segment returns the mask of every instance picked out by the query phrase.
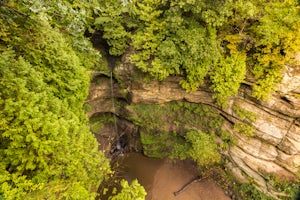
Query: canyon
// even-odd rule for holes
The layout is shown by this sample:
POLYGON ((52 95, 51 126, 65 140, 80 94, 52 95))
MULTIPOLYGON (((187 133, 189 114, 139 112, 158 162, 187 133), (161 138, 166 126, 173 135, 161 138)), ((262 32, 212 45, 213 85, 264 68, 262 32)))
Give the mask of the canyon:
MULTIPOLYGON (((115 109, 112 105, 110 79, 107 72, 93 72, 93 78, 89 92, 89 96, 86 102, 89 105, 88 116, 92 118, 102 113, 114 113, 118 119, 118 133, 121 138, 125 138, 127 148, 131 151, 142 151, 142 146, 139 140, 139 128, 129 120, 134 113, 128 105, 135 104, 162 104, 174 101, 185 101, 209 106, 217 113, 225 119, 221 129, 228 132, 237 140, 236 144, 231 146, 226 150, 222 151, 222 155, 229 161, 226 166, 237 180, 245 183, 250 182, 250 179, 255 182, 258 189, 272 197, 277 198, 284 194, 277 191, 269 185, 267 180, 270 175, 274 175, 289 180, 295 180, 299 174, 300 160, 300 66, 285 66, 284 75, 281 83, 276 92, 271 95, 269 99, 264 101, 253 98, 251 94, 251 87, 254 80, 246 79, 241 86, 238 95, 230 98, 228 107, 222 108, 216 105, 211 92, 205 84, 196 91, 190 93, 181 88, 180 83, 181 77, 169 77, 162 81, 153 80, 147 79, 147 75, 144 74, 131 64, 128 58, 129 56, 125 54, 117 63, 113 73, 113 82, 114 98, 117 102, 115 109), (245 124, 252 127, 253 131, 253 136, 248 136, 240 133, 234 129, 235 124, 245 124), (249 120, 239 114, 235 108, 236 104, 240 108, 255 115, 255 120, 249 120)), ((113 127, 102 127, 96 134, 99 144, 103 143, 103 137, 110 138, 113 127)), ((116 145, 112 142, 106 145, 101 149, 107 152, 113 152, 116 145)))

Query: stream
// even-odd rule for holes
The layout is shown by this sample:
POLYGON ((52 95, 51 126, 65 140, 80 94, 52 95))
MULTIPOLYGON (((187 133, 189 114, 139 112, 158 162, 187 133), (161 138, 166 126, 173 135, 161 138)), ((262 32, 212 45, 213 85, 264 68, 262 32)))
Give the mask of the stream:
POLYGON ((186 190, 177 196, 174 196, 174 192, 178 191, 183 186, 197 176, 197 170, 191 161, 179 161, 175 163, 167 159, 158 159, 146 157, 139 153, 128 153, 123 156, 118 158, 120 176, 130 182, 135 179, 138 179, 139 183, 144 186, 147 192, 146 200, 228 200, 230 199, 214 181, 209 179, 194 183, 186 190))

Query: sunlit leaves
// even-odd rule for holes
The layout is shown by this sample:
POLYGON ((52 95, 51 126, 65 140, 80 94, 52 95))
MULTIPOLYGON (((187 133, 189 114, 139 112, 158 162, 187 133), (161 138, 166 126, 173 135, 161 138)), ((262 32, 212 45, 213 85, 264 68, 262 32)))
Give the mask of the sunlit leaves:
POLYGON ((284 64, 290 64, 295 53, 300 52, 300 25, 299 6, 297 7, 295 1, 287 1, 289 0, 281 2, 277 1, 270 3, 264 3, 265 7, 263 8, 264 14, 259 20, 257 24, 252 28, 250 33, 255 40, 256 51, 254 54, 254 58, 256 59, 257 63, 253 69, 254 74, 258 80, 257 84, 254 87, 254 97, 265 100, 270 93, 276 90, 276 86, 281 80, 281 69, 284 64))
POLYGON ((232 1, 194 1, 180 0, 170 1, 166 0, 160 1, 143 1, 135 0, 122 5, 119 1, 108 2, 104 5, 118 5, 121 9, 99 17, 99 21, 110 21, 115 29, 110 35, 120 35, 114 44, 108 39, 111 49, 123 49, 124 42, 122 38, 126 35, 124 31, 128 33, 126 41, 131 43, 134 48, 130 56, 132 62, 140 69, 157 79, 162 80, 169 76, 179 75, 184 77, 180 84, 188 91, 196 91, 203 82, 204 78, 210 75, 213 89, 216 93, 214 97, 224 102, 227 97, 236 93, 237 85, 233 91, 229 92, 229 85, 234 82, 239 84, 242 80, 222 81, 216 81, 217 73, 222 73, 218 76, 240 73, 233 77, 244 77, 245 66, 254 74, 257 81, 253 88, 255 97, 260 99, 265 97, 276 89, 275 85, 280 82, 279 72, 284 64, 291 64, 291 59, 300 49, 300 33, 299 6, 295 0, 277 1, 267 1, 263 0, 255 1, 244 0, 232 1), (223 71, 228 59, 235 55, 241 55, 228 73, 223 71), (131 23, 135 25, 130 28, 126 25, 131 23), (115 12, 118 12, 117 18, 113 17, 115 12), (111 22, 116 22, 120 25, 116 26, 111 22), (238 63, 242 64, 240 71, 238 63))
POLYGON ((99 31, 100 29, 103 33, 103 37, 107 42, 110 47, 109 52, 112 55, 122 55, 128 46, 127 42, 129 35, 130 34, 126 31, 125 26, 126 22, 123 19, 121 15, 127 11, 126 6, 122 5, 120 1, 112 1, 110 2, 102 2, 102 4, 100 12, 100 16, 96 18, 94 24, 99 31))
POLYGON ((2 100, 0 104, 1 109, 0 114, 1 118, 0 139, 1 143, 0 148, 0 152, 2 172, 0 178, 0 187, 3 192, 6 199, 18 199, 18 195, 24 196, 26 194, 43 188, 50 179, 65 179, 72 183, 71 179, 76 178, 74 181, 80 181, 80 186, 88 195, 92 187, 98 185, 100 181, 104 179, 104 175, 109 171, 109 166, 103 155, 97 152, 97 145, 91 134, 89 133, 88 128, 81 119, 80 107, 73 111, 68 104, 55 96, 50 86, 45 82, 43 82, 43 74, 34 70, 33 66, 21 57, 15 60, 15 55, 13 51, 6 51, 0 55, 0 61, 1 65, 0 72, 1 77, 0 86, 0 96, 2 100), (102 175, 96 170, 102 168, 102 175))
POLYGON ((192 158, 193 160, 197 162, 198 166, 203 167, 208 167, 220 162, 221 157, 220 157, 214 135, 210 134, 207 134, 201 131, 197 130, 193 130, 188 132, 187 133, 185 137, 186 141, 184 144, 176 144, 173 151, 174 151, 175 158, 176 156, 180 159, 192 158))
POLYGON ((165 62, 159 58, 153 61, 151 57, 156 54, 158 47, 163 41, 164 37, 164 33, 166 29, 166 21, 159 19, 163 11, 159 9, 159 5, 158 1, 145 1, 143 2, 137 2, 135 10, 136 15, 140 18, 140 26, 144 28, 137 29, 136 33, 132 35, 132 46, 138 51, 133 55, 131 57, 131 61, 135 63, 142 70, 149 73, 153 76, 161 80, 170 75, 169 70, 164 70, 165 67, 162 62, 165 62))
POLYGON ((84 69, 81 65, 81 61, 77 56, 74 50, 69 46, 65 40, 62 35, 57 32, 48 30, 42 28, 39 33, 33 34, 34 40, 27 43, 22 46, 22 50, 25 54, 24 56, 31 61, 33 65, 37 68, 43 68, 43 70, 36 70, 43 74, 44 81, 51 87, 54 94, 58 97, 63 98, 69 101, 70 106, 78 106, 78 102, 82 102, 87 92, 87 84, 88 77, 85 73, 84 69), (72 94, 72 93, 78 93, 75 99, 72 94), (37 38, 44 38, 42 40, 37 38))
POLYGON ((252 95, 258 99, 267 100, 272 92, 276 91, 277 88, 282 76, 280 72, 274 70, 268 73, 264 76, 261 76, 264 78, 260 78, 257 82, 253 87, 254 91, 252 95))
POLYGON ((109 200, 133 200, 131 199, 138 200, 144 200, 147 193, 146 192, 144 188, 140 185, 136 179, 132 181, 132 182, 129 186, 129 184, 126 180, 122 180, 121 179, 120 184, 122 188, 121 191, 117 194, 113 196, 109 197, 109 200))
MULTIPOLYGON (((0 60, 0 158, 0 192, 4 199, 62 199, 94 199, 96 194, 96 188, 109 172, 109 163, 102 153, 98 152, 97 143, 89 131, 85 114, 82 109, 83 102, 86 97, 89 78, 86 67, 91 67, 94 61, 84 58, 82 51, 74 46, 70 39, 78 40, 82 36, 77 35, 81 30, 72 36, 58 29, 62 27, 65 21, 58 22, 51 19, 52 12, 56 5, 46 4, 52 8, 47 11, 41 8, 48 2, 40 2, 36 1, 31 3, 40 3, 29 13, 31 5, 27 0, 21 3, 9 4, 13 7, 0 7, 1 11, 0 17, 1 28, 0 41, 1 45, 0 60), (39 19, 43 15, 49 18, 39 19)), ((66 6, 71 4, 62 2, 66 6)))
POLYGON ((218 104, 224 107, 226 107, 228 100, 227 98, 236 94, 237 94, 240 85, 245 78, 246 74, 246 56, 238 55, 234 55, 223 59, 221 59, 217 66, 212 72, 210 76, 210 78, 213 84, 212 84, 211 88, 214 92, 214 96, 213 96, 217 101, 218 104))
POLYGON ((189 151, 190 156, 196 161, 199 166, 208 166, 219 162, 220 160, 220 155, 217 149, 217 146, 212 135, 207 134, 200 131, 192 131, 187 133, 186 137, 187 141, 191 143, 191 148, 189 151))

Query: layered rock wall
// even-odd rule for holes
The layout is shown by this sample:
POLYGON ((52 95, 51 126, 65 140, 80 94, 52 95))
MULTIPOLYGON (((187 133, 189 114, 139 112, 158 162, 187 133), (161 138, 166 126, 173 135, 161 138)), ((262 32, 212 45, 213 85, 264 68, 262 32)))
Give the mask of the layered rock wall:
MULTIPOLYGON (((259 101, 251 97, 251 82, 244 83, 239 91, 239 95, 230 99, 229 108, 223 109, 215 105, 212 97, 212 93, 204 86, 192 93, 188 93, 179 86, 180 77, 170 77, 163 81, 151 81, 143 79, 143 74, 132 65, 124 58, 120 65, 115 69, 114 73, 120 83, 115 82, 114 87, 116 98, 122 99, 128 104, 132 103, 137 104, 141 103, 145 104, 158 104, 167 102, 184 100, 195 103, 199 103, 209 105, 217 109, 218 111, 227 121, 222 128, 226 130, 236 137, 237 144, 224 153, 231 162, 229 166, 234 174, 242 181, 247 181, 249 176, 257 182, 261 190, 274 196, 274 193, 266 181, 266 177, 270 174, 273 174, 290 179, 294 179, 299 172, 300 162, 300 67, 286 67, 282 83, 277 92, 272 95, 268 101, 259 101), (233 126, 238 123, 246 123, 254 128, 254 137, 248 137, 233 130, 233 126), (238 105, 243 109, 256 115, 256 119, 252 121, 246 121, 237 114, 234 109, 234 105, 238 105)), ((109 77, 102 77, 100 82, 94 81, 90 88, 90 95, 87 101, 91 106, 91 110, 88 113, 89 117, 98 112, 112 112, 110 92, 109 77)), ((118 109, 118 115, 122 116, 122 109, 118 109)))

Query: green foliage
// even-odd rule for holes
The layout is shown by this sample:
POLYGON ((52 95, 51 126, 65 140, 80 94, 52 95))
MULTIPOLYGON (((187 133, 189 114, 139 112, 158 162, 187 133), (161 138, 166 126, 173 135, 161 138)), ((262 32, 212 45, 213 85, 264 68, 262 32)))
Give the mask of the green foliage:
POLYGON ((266 99, 270 93, 276 90, 276 85, 280 82, 282 74, 280 70, 284 64, 290 64, 295 53, 300 51, 300 40, 299 36, 300 18, 299 13, 299 6, 297 7, 295 1, 275 1, 271 3, 264 3, 263 14, 258 23, 251 29, 250 34, 253 39, 258 41, 255 44, 255 52, 253 56, 256 64, 253 70, 254 75, 259 79, 254 88, 253 96, 259 99, 266 99))
POLYGON ((201 26, 197 23, 192 21, 188 29, 179 30, 178 33, 179 37, 177 42, 182 41, 183 39, 185 45, 181 45, 180 49, 182 49, 184 55, 183 60, 183 64, 182 68, 186 74, 186 78, 181 83, 182 87, 189 91, 195 91, 198 87, 204 83, 204 79, 210 70, 215 66, 218 61, 220 57, 219 41, 217 40, 216 31, 211 28, 205 28, 201 26))
POLYGON ((135 121, 137 125, 141 126, 145 134, 150 133, 154 134, 163 133, 173 133, 184 134, 188 131, 193 129, 197 129, 202 130, 205 132, 217 132, 220 128, 223 123, 223 119, 208 106, 185 102, 172 102, 164 104, 158 105, 153 105, 141 104, 131 106, 137 115, 135 121))
POLYGON ((131 182, 130 186, 126 180, 122 180, 121 179, 120 184, 122 188, 120 192, 113 196, 109 197, 109 200, 144 200, 147 193, 146 192, 143 186, 140 185, 136 179, 131 182))
POLYGON ((137 118, 136 122, 140 127, 142 144, 144 153, 148 156, 155 157, 163 157, 168 156, 172 158, 177 158, 182 159, 191 158, 198 162, 200 166, 208 165, 216 162, 220 159, 220 155, 218 154, 216 142, 215 143, 213 133, 218 133, 223 122, 220 116, 215 113, 207 106, 184 102, 172 102, 167 104, 157 105, 135 105, 133 108, 137 114, 137 118), (209 132, 213 134, 205 134, 201 131, 209 132))
POLYGON ((291 181, 285 178, 281 178, 275 175, 269 174, 271 175, 266 176, 266 180, 269 187, 273 188, 278 192, 283 193, 286 195, 282 195, 281 198, 282 199, 286 199, 286 200, 290 199, 294 199, 296 197, 299 187, 299 181, 291 181))
POLYGON ((165 112, 165 110, 161 108, 163 107, 159 105, 137 104, 139 105, 133 105, 133 109, 137 114, 136 118, 134 119, 136 124, 141 126, 148 132, 154 131, 154 132, 160 129, 163 129, 165 124, 163 119, 161 118, 164 116, 165 112))
POLYGON ((164 135, 163 133, 157 134, 146 134, 142 132, 142 130, 141 129, 140 136, 143 147, 143 154, 149 157, 162 158, 166 157, 170 155, 170 151, 173 147, 174 144, 176 144, 178 139, 176 134, 165 133, 164 135))
POLYGON ((70 107, 75 107, 86 98, 87 92, 88 77, 86 72, 82 66, 79 59, 76 55, 74 51, 68 46, 66 42, 60 34, 56 32, 52 32, 48 30, 42 30, 37 34, 32 36, 36 39, 32 41, 32 42, 22 46, 22 53, 24 52, 26 59, 30 60, 32 64, 39 67, 45 69, 41 72, 43 75, 44 81, 48 83, 55 96, 62 99, 68 100, 70 107), (73 93, 77 94, 76 98, 72 97, 73 93), (37 40, 42 37, 44 40, 37 40))
POLYGON ((217 103, 223 107, 227 106, 228 102, 227 98, 234 95, 238 93, 238 88, 239 90, 240 85, 244 79, 246 74, 246 58, 245 56, 237 55, 233 55, 233 56, 225 58, 226 59, 221 59, 219 64, 218 65, 212 72, 210 77, 213 84, 212 84, 211 88, 214 92, 214 98, 217 99, 217 103))
POLYGON ((217 135, 220 137, 223 142, 219 144, 222 149, 227 150, 228 150, 229 146, 232 146, 237 144, 236 138, 229 132, 227 131, 221 130, 219 131, 218 131, 217 135))
POLYGON ((207 132, 216 133, 221 127, 224 121, 222 117, 211 108, 211 107, 199 104, 184 102, 176 102, 173 107, 172 105, 172 110, 176 111, 174 117, 176 120, 177 124, 185 124, 186 128, 184 131, 189 130, 198 129, 204 131, 202 132, 207 132))
POLYGON ((234 104, 233 109, 234 112, 238 115, 239 119, 243 121, 248 120, 251 122, 254 122, 256 120, 257 116, 256 114, 243 108, 237 104, 234 104))
POLYGON ((262 0, 253 2, 249 0, 227 1, 191 1, 179 0, 173 1, 165 0, 145 1, 135 0, 121 3, 121 1, 100 1, 104 9, 96 20, 96 24, 100 25, 98 29, 104 32, 104 37, 111 46, 111 53, 120 55, 129 44, 135 49, 130 51, 130 60, 140 69, 158 80, 162 80, 169 76, 184 76, 180 83, 189 92, 197 90, 204 82, 205 78, 210 78, 211 88, 215 93, 214 97, 219 105, 226 106, 228 97, 236 94, 241 83, 245 77, 246 71, 252 72, 256 79, 253 96, 259 99, 265 99, 276 90, 276 86, 281 80, 281 69, 284 64, 292 64, 292 58, 300 49, 300 31, 299 5, 296 0, 278 1, 280 0, 270 1, 262 0))
POLYGON ((10 10, 4 7, 3 9, 6 15, 3 18, 4 26, 10 27, 10 40, 6 40, 5 38, 1 38, 0 43, 5 47, 12 46, 16 53, 22 55, 25 59, 29 60, 35 69, 41 73, 47 83, 51 86, 53 91, 57 97, 67 100, 70 105, 75 106, 84 99, 87 94, 88 75, 82 66, 92 68, 92 64, 86 60, 86 56, 83 56, 81 52, 73 49, 69 42, 69 36, 65 37, 65 35, 61 34, 57 29, 53 29, 48 21, 38 21, 34 14, 32 18, 27 19, 22 15, 17 15, 14 20, 15 26, 10 26, 10 21, 9 16, 13 14, 10 10), (78 95, 77 99, 72 95, 74 92, 78 95), (21 27, 24 23, 27 27, 21 27), (32 29, 35 31, 28 31, 32 29))
POLYGON ((0 106, 2 109, 0 113, 1 117, 1 147, 0 151, 1 163, 0 165, 2 173, 0 177, 0 186, 4 194, 5 199, 17 199, 26 196, 30 199, 35 199, 35 197, 41 197, 54 198, 50 197, 57 192, 61 193, 60 200, 66 196, 71 197, 76 194, 72 189, 76 188, 79 196, 86 197, 83 199, 89 199, 94 197, 96 193, 91 193, 95 188, 105 177, 109 170, 109 164, 102 153, 97 152, 97 145, 95 140, 89 132, 80 106, 76 109, 71 107, 66 100, 61 100, 55 96, 56 92, 53 92, 52 86, 44 82, 45 79, 39 71, 36 71, 32 65, 21 57, 14 59, 15 55, 13 51, 5 51, 0 55, 1 64, 0 75, 1 73, 0 93, 1 99, 0 106), (102 167, 102 174, 96 171, 102 167), (51 191, 48 194, 44 191, 51 191))
POLYGON ((90 126, 90 129, 93 134, 101 134, 101 128, 102 128, 106 125, 110 125, 112 128, 114 125, 114 118, 112 114, 110 113, 105 113, 101 114, 94 116, 91 117, 89 122, 90 126))
POLYGON ((185 143, 179 144, 175 144, 174 147, 171 157, 174 158, 182 159, 191 158, 195 161, 196 161, 199 167, 203 168, 208 168, 213 165, 220 162, 221 158, 219 153, 218 151, 218 147, 215 141, 215 138, 213 134, 207 134, 201 131, 197 131, 193 130, 188 132, 185 137, 185 143))
POLYGON ((187 153, 189 157, 190 157, 197 162, 198 166, 203 167, 207 167, 213 164, 220 162, 221 158, 216 145, 214 135, 207 134, 200 131, 191 131, 186 134, 186 141, 191 144, 191 146, 187 153))
POLYGON ((253 96, 257 98, 258 99, 267 100, 269 96, 272 92, 276 91, 279 81, 280 83, 281 77, 282 75, 277 71, 272 71, 267 74, 262 76, 264 78, 260 78, 257 82, 253 87, 254 93, 253 91, 253 96))
POLYGON ((264 14, 260 19, 257 25, 252 29, 254 33, 252 33, 255 38, 259 38, 259 40, 256 44, 256 46, 261 48, 259 53, 255 54, 259 63, 265 67, 272 66, 280 66, 288 62, 290 58, 294 56, 294 53, 300 50, 299 46, 300 42, 299 34, 300 16, 298 15, 299 9, 296 5, 296 1, 285 1, 283 2, 275 1, 272 3, 266 3, 264 9, 264 14))
MULTIPOLYGON (((97 142, 89 130, 85 114, 82 109, 83 102, 87 94, 89 80, 87 70, 96 60, 90 62, 83 57, 84 53, 74 44, 70 42, 70 38, 77 40, 83 32, 71 35, 72 31, 65 33, 61 33, 64 21, 60 19, 60 24, 50 16, 55 12, 62 12, 59 9, 55 11, 57 5, 53 5, 49 2, 31 1, 10 1, 0 6, 0 21, 1 25, 0 34, 0 151, 0 187, 1 195, 5 200, 19 199, 94 199, 99 185, 110 173, 109 163, 102 152, 98 152, 97 142), (43 4, 49 3, 48 7, 43 4)), ((59 1, 68 5, 67 1, 59 1)), ((82 11, 78 7, 76 11, 82 11)))
POLYGON ((127 42, 129 35, 129 33, 125 30, 126 26, 124 21, 122 15, 123 14, 128 11, 127 7, 121 4, 120 1, 100 1, 101 3, 101 8, 99 14, 100 16, 96 18, 94 24, 99 31, 100 29, 103 33, 103 38, 106 39, 106 40, 110 47, 109 52, 112 55, 122 55, 128 46, 127 42))
POLYGON ((144 72, 149 72, 153 76, 161 80, 167 77, 169 74, 168 70, 164 68, 159 58, 152 60, 151 57, 156 51, 158 47, 163 41, 164 37, 164 33, 166 29, 166 22, 160 19, 160 15, 161 15, 163 11, 159 9, 160 5, 158 0, 153 1, 147 0, 142 2, 135 1, 134 8, 134 12, 140 21, 139 22, 139 26, 143 28, 138 28, 132 36, 132 46, 138 51, 133 55, 131 56, 131 60, 144 72))
POLYGON ((49 29, 54 28, 64 33, 64 38, 67 42, 76 52, 79 58, 85 62, 81 63, 88 68, 97 64, 100 57, 101 57, 97 51, 93 49, 91 44, 87 38, 84 35, 87 29, 91 31, 92 19, 93 13, 99 11, 99 4, 94 1, 79 1, 75 0, 71 2, 67 1, 54 0, 52 1, 41 1, 37 0, 33 1, 29 0, 20 1, 14 0, 4 3, 1 9, 1 19, 7 19, 3 21, 5 25, 0 28, 5 32, 3 41, 8 42, 13 46, 23 46, 19 43, 35 37, 31 35, 32 31, 23 31, 38 28, 44 28, 49 29), (9 26, 8 30, 5 26, 9 26))
POLYGON ((253 185, 249 184, 236 184, 235 186, 235 190, 238 191, 240 198, 244 200, 251 200, 255 199, 256 200, 272 200, 274 199, 268 196, 256 189, 253 185))
POLYGON ((234 131, 242 134, 249 137, 253 137, 254 135, 255 128, 252 126, 246 123, 236 123, 234 126, 234 131))

